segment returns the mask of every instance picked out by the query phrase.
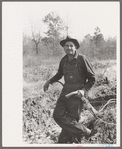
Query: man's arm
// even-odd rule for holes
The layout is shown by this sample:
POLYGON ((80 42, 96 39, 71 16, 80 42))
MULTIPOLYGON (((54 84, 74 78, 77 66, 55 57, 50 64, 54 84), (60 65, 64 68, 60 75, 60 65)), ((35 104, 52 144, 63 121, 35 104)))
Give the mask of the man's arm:
POLYGON ((50 80, 50 84, 54 83, 55 82, 56 82, 61 79, 63 75, 62 71, 63 67, 62 68, 63 63, 62 65, 62 59, 59 65, 58 72, 57 71, 56 75, 53 76, 50 80))
POLYGON ((84 90, 88 91, 86 90, 88 90, 94 85, 95 81, 95 74, 90 63, 85 56, 83 56, 85 69, 86 71, 86 77, 88 80, 85 85, 83 89, 84 90))
POLYGON ((49 84, 51 84, 55 82, 56 82, 61 79, 63 74, 62 75, 63 64, 62 59, 59 65, 58 72, 57 71, 56 75, 54 75, 51 79, 47 80, 45 84, 44 85, 44 91, 48 90, 49 84))

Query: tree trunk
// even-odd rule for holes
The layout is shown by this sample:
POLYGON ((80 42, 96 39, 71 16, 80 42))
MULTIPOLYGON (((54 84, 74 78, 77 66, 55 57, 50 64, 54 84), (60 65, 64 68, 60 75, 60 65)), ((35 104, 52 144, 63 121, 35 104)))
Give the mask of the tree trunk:
POLYGON ((36 43, 36 53, 38 56, 38 43, 36 43))

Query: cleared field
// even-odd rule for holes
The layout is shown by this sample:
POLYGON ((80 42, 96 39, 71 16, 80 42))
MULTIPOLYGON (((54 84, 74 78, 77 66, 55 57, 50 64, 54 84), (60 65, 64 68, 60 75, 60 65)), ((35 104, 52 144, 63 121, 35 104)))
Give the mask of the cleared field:
MULTIPOLYGON (((62 85, 58 83, 54 83, 53 85, 50 85, 48 92, 44 93, 43 88, 45 81, 51 77, 56 73, 58 68, 59 60, 45 60, 39 62, 38 65, 32 63, 27 65, 27 61, 24 65, 23 74, 23 140, 28 143, 35 144, 33 143, 40 144, 54 144, 57 142, 59 133, 60 133, 61 129, 54 121, 52 115, 54 108, 56 104, 56 101, 60 94, 62 87, 62 85)), ((96 80, 95 84, 91 89, 86 95, 86 96, 96 109, 99 110, 108 100, 113 98, 116 99, 116 79, 117 81, 116 74, 116 60, 109 60, 107 61, 100 61, 92 62, 93 68, 95 72, 96 76, 96 80), (97 103, 93 102, 95 101, 100 101, 97 103)), ((82 138, 82 144, 91 143, 113 144, 116 143, 116 107, 114 103, 106 107, 102 114, 102 119, 107 122, 112 124, 108 124, 101 121, 97 121, 95 129, 97 130, 96 136, 92 136, 88 139, 82 138)), ((85 123, 92 117, 89 112, 84 108, 81 117, 81 121, 85 123)), ((63 82, 63 78, 61 81, 63 82)))

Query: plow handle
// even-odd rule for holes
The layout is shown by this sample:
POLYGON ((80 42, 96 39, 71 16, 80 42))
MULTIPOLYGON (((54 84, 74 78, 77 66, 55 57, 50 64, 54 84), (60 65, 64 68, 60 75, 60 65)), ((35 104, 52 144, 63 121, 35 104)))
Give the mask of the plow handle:
POLYGON ((64 96, 68 98, 73 95, 77 95, 78 93, 78 91, 73 91, 75 92, 72 92, 64 96))

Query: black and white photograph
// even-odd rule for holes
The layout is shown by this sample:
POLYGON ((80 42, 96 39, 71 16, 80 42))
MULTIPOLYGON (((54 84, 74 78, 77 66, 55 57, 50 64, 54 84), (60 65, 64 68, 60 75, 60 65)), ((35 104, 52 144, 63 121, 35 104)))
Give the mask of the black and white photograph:
POLYGON ((120 147, 120 61, 120 3, 116 1, 110 1, 102 2, 94 1, 84 2, 66 1, 28 2, 2 2, 2 30, 3 34, 2 39, 2 46, 3 52, 2 56, 3 60, 3 81, 2 120, 3 146, 36 147, 116 147, 120 147), (17 138, 20 142, 16 142, 17 138))

